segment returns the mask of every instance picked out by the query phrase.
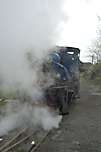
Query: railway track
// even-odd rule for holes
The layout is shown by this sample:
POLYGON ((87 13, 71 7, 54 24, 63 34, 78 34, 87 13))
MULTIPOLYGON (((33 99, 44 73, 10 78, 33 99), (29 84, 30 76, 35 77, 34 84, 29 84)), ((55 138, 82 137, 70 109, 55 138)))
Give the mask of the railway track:
POLYGON ((48 131, 43 137, 37 144, 31 146, 28 152, 35 152, 41 145, 46 139, 50 133, 52 131, 48 131))
POLYGON ((29 131, 29 129, 25 128, 16 133, 16 135, 9 140, 3 143, 1 147, 0 148, 0 152, 35 152, 41 145, 46 139, 47 137, 50 133, 50 131, 45 132, 41 130, 29 131))

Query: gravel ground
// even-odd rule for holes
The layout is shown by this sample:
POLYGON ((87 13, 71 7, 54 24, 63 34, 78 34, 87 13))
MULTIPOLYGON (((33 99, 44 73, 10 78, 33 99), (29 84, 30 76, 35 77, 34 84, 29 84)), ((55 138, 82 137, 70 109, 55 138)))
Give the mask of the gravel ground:
POLYGON ((101 95, 94 92, 95 93, 92 93, 94 89, 93 90, 90 86, 84 85, 86 86, 82 85, 81 88, 81 99, 73 104, 70 109, 70 113, 68 116, 64 116, 59 129, 55 130, 54 129, 50 135, 49 135, 47 139, 41 146, 38 150, 37 152, 101 152, 101 95))

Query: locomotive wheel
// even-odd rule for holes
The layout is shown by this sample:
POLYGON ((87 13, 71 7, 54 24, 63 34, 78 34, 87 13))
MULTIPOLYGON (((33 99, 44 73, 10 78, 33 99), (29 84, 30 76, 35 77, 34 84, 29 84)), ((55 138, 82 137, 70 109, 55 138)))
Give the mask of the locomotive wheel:
POLYGON ((72 103, 74 95, 74 92, 69 92, 68 95, 68 104, 70 105, 72 103))
POLYGON ((59 111, 60 109, 60 114, 64 115, 69 114, 68 109, 68 105, 69 107, 68 102, 68 94, 66 90, 61 90, 60 95, 60 106, 59 111))

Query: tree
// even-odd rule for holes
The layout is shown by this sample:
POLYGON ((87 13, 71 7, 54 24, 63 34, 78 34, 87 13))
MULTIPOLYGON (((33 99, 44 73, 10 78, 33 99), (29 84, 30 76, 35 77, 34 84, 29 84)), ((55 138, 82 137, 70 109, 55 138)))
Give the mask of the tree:
POLYGON ((92 63, 95 63, 93 62, 97 63, 101 62, 101 18, 99 15, 98 17, 98 24, 97 37, 93 42, 92 46, 90 48, 89 47, 90 57, 92 57, 92 63))

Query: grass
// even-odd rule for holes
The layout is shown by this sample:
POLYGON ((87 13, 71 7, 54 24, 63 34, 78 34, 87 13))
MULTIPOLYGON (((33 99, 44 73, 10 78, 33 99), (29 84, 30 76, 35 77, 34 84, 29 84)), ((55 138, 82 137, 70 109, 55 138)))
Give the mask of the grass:
POLYGON ((7 105, 6 104, 6 102, 2 101, 0 101, 0 107, 7 105))

